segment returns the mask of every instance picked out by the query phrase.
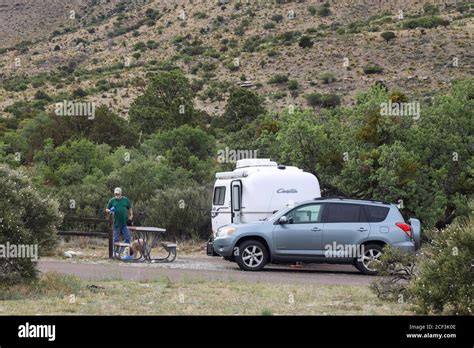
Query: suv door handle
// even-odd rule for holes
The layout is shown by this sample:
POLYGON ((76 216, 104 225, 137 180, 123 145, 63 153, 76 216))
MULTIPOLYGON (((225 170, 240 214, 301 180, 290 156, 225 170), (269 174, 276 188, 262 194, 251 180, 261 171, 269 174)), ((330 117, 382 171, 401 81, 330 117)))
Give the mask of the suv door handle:
POLYGON ((310 230, 315 231, 321 231, 321 228, 317 227, 314 227, 310 230))
POLYGON ((364 232, 368 230, 367 229, 363 227, 361 227, 357 230, 360 232, 364 232))

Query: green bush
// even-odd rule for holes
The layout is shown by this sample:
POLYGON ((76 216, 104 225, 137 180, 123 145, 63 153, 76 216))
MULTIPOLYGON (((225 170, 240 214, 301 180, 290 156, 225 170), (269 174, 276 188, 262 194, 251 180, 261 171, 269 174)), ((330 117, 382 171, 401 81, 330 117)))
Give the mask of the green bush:
POLYGON ((283 16, 279 14, 275 15, 274 14, 271 18, 271 20, 278 23, 282 21, 283 20, 283 16))
POLYGON ((156 49, 158 47, 158 43, 153 40, 148 40, 146 44, 146 47, 151 50, 156 49))
POLYGON ((330 72, 325 72, 320 75, 320 79, 326 84, 329 84, 336 81, 336 78, 334 74, 330 72))
POLYGON ((289 75, 277 74, 273 76, 272 76, 269 81, 270 84, 280 84, 288 82, 289 79, 288 76, 289 75))
POLYGON ((301 48, 311 48, 314 44, 310 37, 306 36, 302 36, 299 41, 299 43, 298 43, 301 48))
POLYGON ((307 95, 306 94, 306 98, 308 105, 312 106, 313 108, 319 106, 319 107, 328 108, 332 108, 337 106, 340 105, 341 101, 339 96, 335 94, 325 94, 315 93, 311 93, 307 95))
POLYGON ((410 285, 409 290, 415 298, 414 302, 422 313, 444 313, 460 315, 472 315, 474 310, 473 306, 474 296, 474 274, 472 265, 474 260, 474 224, 468 220, 457 222, 443 230, 433 233, 431 244, 425 251, 426 257, 420 266, 419 272, 416 278, 410 285))
POLYGON ((202 12, 198 11, 193 14, 193 18, 198 19, 204 19, 208 17, 208 15, 204 12, 202 12))
POLYGON ((39 90, 35 93, 34 98, 37 99, 44 100, 50 102, 53 100, 47 93, 42 90, 39 90))
POLYGON ((379 272, 379 274, 382 278, 371 283, 370 286, 371 290, 382 300, 404 302, 412 298, 412 296, 408 291, 407 287, 409 283, 415 275, 416 256, 402 251, 398 248, 394 248, 387 244, 383 249, 383 253, 379 262, 374 263, 373 265, 379 272))
POLYGON ((236 88, 231 90, 224 114, 214 122, 219 123, 219 126, 229 132, 235 132, 249 124, 265 111, 262 98, 255 92, 244 88, 236 88))
POLYGON ((269 23, 265 23, 263 27, 266 30, 274 29, 275 28, 275 24, 271 22, 267 22, 269 23))
POLYGON ((363 72, 368 75, 371 74, 379 74, 383 72, 383 68, 376 64, 372 65, 368 64, 370 65, 367 65, 363 66, 363 72))
POLYGON ((427 3, 423 6, 423 10, 424 14, 433 16, 434 15, 438 15, 440 12, 439 8, 429 3, 427 3))
POLYGON ((435 28, 439 26, 443 26, 445 27, 450 24, 450 21, 442 18, 441 17, 431 16, 425 16, 421 17, 415 18, 405 20, 402 24, 402 28, 406 29, 427 28, 427 29, 431 28, 435 28))
MULTIPOLYGON (((2 195, 0 202, 1 219, 0 226, 0 244, 4 246, 8 244, 13 245, 37 245, 39 254, 43 255, 49 252, 55 247, 57 239, 56 226, 60 223, 62 218, 58 212, 58 203, 50 198, 42 196, 33 186, 32 181, 23 174, 4 165, 0 165, 0 191, 2 195)), ((12 284, 27 279, 35 278, 36 274, 34 260, 27 258, 6 258, 0 257, 0 284, 12 284)))
POLYGON ((166 233, 165 238, 170 240, 183 239, 204 239, 209 238, 211 228, 209 214, 209 203, 212 199, 212 188, 195 186, 184 188, 171 188, 163 190, 158 190, 151 199, 145 202, 140 202, 135 205, 135 218, 139 224, 147 226, 156 226, 166 228, 166 233))
POLYGON ((299 88, 299 84, 297 80, 289 80, 288 83, 288 89, 291 90, 297 90, 299 88))
POLYGON ((25 78, 12 78, 3 82, 3 88, 7 91, 17 92, 26 90, 28 87, 28 83, 27 83, 25 78))
POLYGON ((372 283, 370 287, 380 299, 391 301, 406 302, 414 306, 416 311, 423 314, 441 314, 472 315, 473 311, 474 290, 472 286, 474 279, 472 268, 472 263, 474 259, 474 226, 469 219, 462 219, 442 230, 424 230, 428 235, 428 241, 416 255, 411 255, 392 247, 386 246, 377 268, 384 277, 372 283))
POLYGON ((73 90, 72 95, 75 98, 81 98, 86 96, 89 94, 86 91, 81 88, 78 88, 73 90))
POLYGON ((329 3, 328 5, 327 3, 322 6, 318 8, 317 13, 320 17, 326 17, 330 15, 331 13, 331 11, 329 7, 329 3))
POLYGON ((147 134, 152 133, 159 129, 169 129, 177 127, 184 124, 191 124, 195 123, 195 114, 193 102, 194 94, 189 81, 180 70, 174 70, 170 71, 161 71, 152 76, 150 83, 143 94, 135 99, 131 106, 129 113, 131 123, 147 134))
POLYGON ((139 50, 143 52, 144 51, 147 49, 147 45, 142 41, 137 43, 133 46, 133 50, 137 51, 139 50))
POLYGON ((289 45, 293 44, 301 34, 299 31, 288 31, 278 35, 278 37, 277 37, 280 42, 281 43, 288 46, 289 45))

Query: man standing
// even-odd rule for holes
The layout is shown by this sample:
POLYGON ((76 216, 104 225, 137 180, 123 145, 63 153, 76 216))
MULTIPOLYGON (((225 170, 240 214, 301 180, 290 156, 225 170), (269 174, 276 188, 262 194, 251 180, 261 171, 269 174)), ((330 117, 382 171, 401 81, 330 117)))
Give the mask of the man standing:
POLYGON ((127 227, 127 219, 132 220, 133 218, 133 213, 131 204, 127 197, 122 196, 122 189, 118 187, 114 189, 114 197, 109 200, 106 210, 107 214, 108 213, 114 212, 114 243, 119 242, 119 237, 122 232, 125 243, 130 243, 130 234, 127 227))

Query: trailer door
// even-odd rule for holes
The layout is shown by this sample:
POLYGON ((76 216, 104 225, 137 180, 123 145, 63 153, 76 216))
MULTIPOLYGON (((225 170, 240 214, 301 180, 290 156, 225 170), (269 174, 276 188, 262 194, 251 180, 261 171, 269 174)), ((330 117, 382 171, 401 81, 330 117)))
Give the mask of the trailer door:
POLYGON ((233 180, 231 183, 231 222, 234 223, 241 223, 242 207, 241 208, 242 200, 242 184, 241 180, 233 180))

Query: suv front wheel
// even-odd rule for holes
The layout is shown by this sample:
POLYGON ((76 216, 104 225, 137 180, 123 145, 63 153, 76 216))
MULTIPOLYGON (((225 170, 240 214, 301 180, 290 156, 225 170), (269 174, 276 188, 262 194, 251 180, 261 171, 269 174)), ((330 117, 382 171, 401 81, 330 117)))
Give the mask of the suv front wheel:
POLYGON ((241 243, 238 247, 238 253, 235 257, 237 263, 242 270, 247 271, 260 271, 264 267, 267 262, 268 258, 268 252, 266 247, 260 242, 256 240, 248 240, 241 243))
POLYGON ((377 275, 378 271, 375 266, 380 262, 380 258, 382 255, 382 246, 375 244, 364 245, 364 253, 361 257, 356 260, 356 267, 363 273, 367 275, 377 275))

